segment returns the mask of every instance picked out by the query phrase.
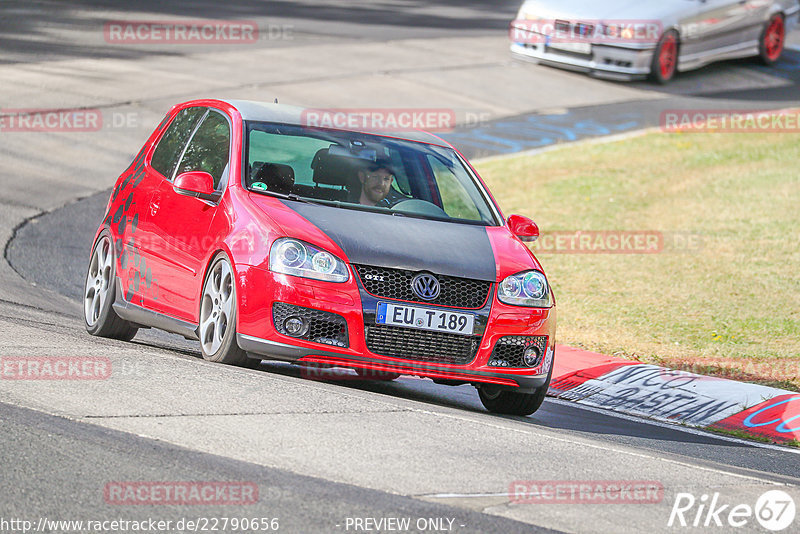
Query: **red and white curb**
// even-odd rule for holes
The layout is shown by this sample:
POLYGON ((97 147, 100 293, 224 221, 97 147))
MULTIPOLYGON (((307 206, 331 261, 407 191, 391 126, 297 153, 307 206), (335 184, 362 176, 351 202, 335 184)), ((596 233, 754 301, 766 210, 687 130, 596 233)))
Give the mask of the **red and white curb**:
POLYGON ((800 439, 800 394, 776 388, 699 375, 602 355, 565 346, 557 346, 557 355, 549 395, 581 404, 647 418, 699 427, 711 427, 745 432, 749 434, 766 437, 779 443, 800 439))

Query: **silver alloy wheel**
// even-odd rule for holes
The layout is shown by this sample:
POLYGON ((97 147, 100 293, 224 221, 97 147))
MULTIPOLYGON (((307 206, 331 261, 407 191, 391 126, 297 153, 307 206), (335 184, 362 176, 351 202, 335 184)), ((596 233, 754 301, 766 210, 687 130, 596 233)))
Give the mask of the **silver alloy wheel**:
POLYGON ((199 333, 202 346, 206 355, 213 355, 218 351, 223 341, 229 325, 233 308, 233 281, 232 270, 227 260, 220 260, 213 266, 204 286, 201 308, 199 333))
POLYGON ((85 321, 91 328, 97 323, 107 300, 112 280, 113 254, 110 239, 104 236, 98 241, 92 256, 87 276, 87 281, 85 289, 84 305, 85 321))

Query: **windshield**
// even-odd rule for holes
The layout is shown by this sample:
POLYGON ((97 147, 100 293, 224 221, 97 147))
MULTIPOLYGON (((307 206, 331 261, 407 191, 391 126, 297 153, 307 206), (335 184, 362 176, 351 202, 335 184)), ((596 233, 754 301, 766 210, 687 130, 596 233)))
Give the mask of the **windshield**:
POLYGON ((250 191, 318 202, 346 209, 358 209, 416 217, 490 225, 497 224, 493 211, 482 189, 452 149, 421 143, 359 133, 248 121, 245 125, 246 143, 244 186, 250 191))

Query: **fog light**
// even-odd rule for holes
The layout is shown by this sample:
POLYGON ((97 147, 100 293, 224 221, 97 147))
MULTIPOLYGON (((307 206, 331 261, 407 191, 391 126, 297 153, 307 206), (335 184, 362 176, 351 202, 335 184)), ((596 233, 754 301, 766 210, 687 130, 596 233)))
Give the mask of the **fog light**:
POLYGON ((534 367, 538 364, 540 357, 540 352, 538 346, 532 345, 525 349, 523 356, 523 360, 526 366, 530 367, 534 367))
POLYGON ((293 316, 288 318, 284 322, 284 329, 289 336, 296 337, 300 337, 306 334, 308 331, 309 326, 306 320, 300 317, 293 316))

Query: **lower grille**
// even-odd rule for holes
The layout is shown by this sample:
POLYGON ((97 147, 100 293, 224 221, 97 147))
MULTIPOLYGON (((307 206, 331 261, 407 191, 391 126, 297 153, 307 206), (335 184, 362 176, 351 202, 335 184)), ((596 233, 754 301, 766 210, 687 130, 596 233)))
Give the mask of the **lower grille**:
POLYGON ((480 336, 468 336, 381 325, 366 325, 366 343, 369 350, 376 354, 392 357, 433 363, 456 364, 461 365, 469 363, 475 358, 480 342, 480 336))
POLYGON ((547 336, 504 336, 497 341, 489 361, 489 366, 498 367, 528 368, 533 367, 537 367, 541 362, 546 348, 547 340, 547 336), (524 361, 524 353, 526 349, 533 345, 538 349, 538 357, 533 365, 526 365, 524 361))
POLYGON ((281 334, 318 343, 340 347, 349 347, 349 341, 346 320, 338 314, 293 305, 276 301, 273 305, 273 320, 276 330, 281 334), (296 317, 305 321, 306 329, 298 334, 289 334, 284 323, 291 317, 296 317))

